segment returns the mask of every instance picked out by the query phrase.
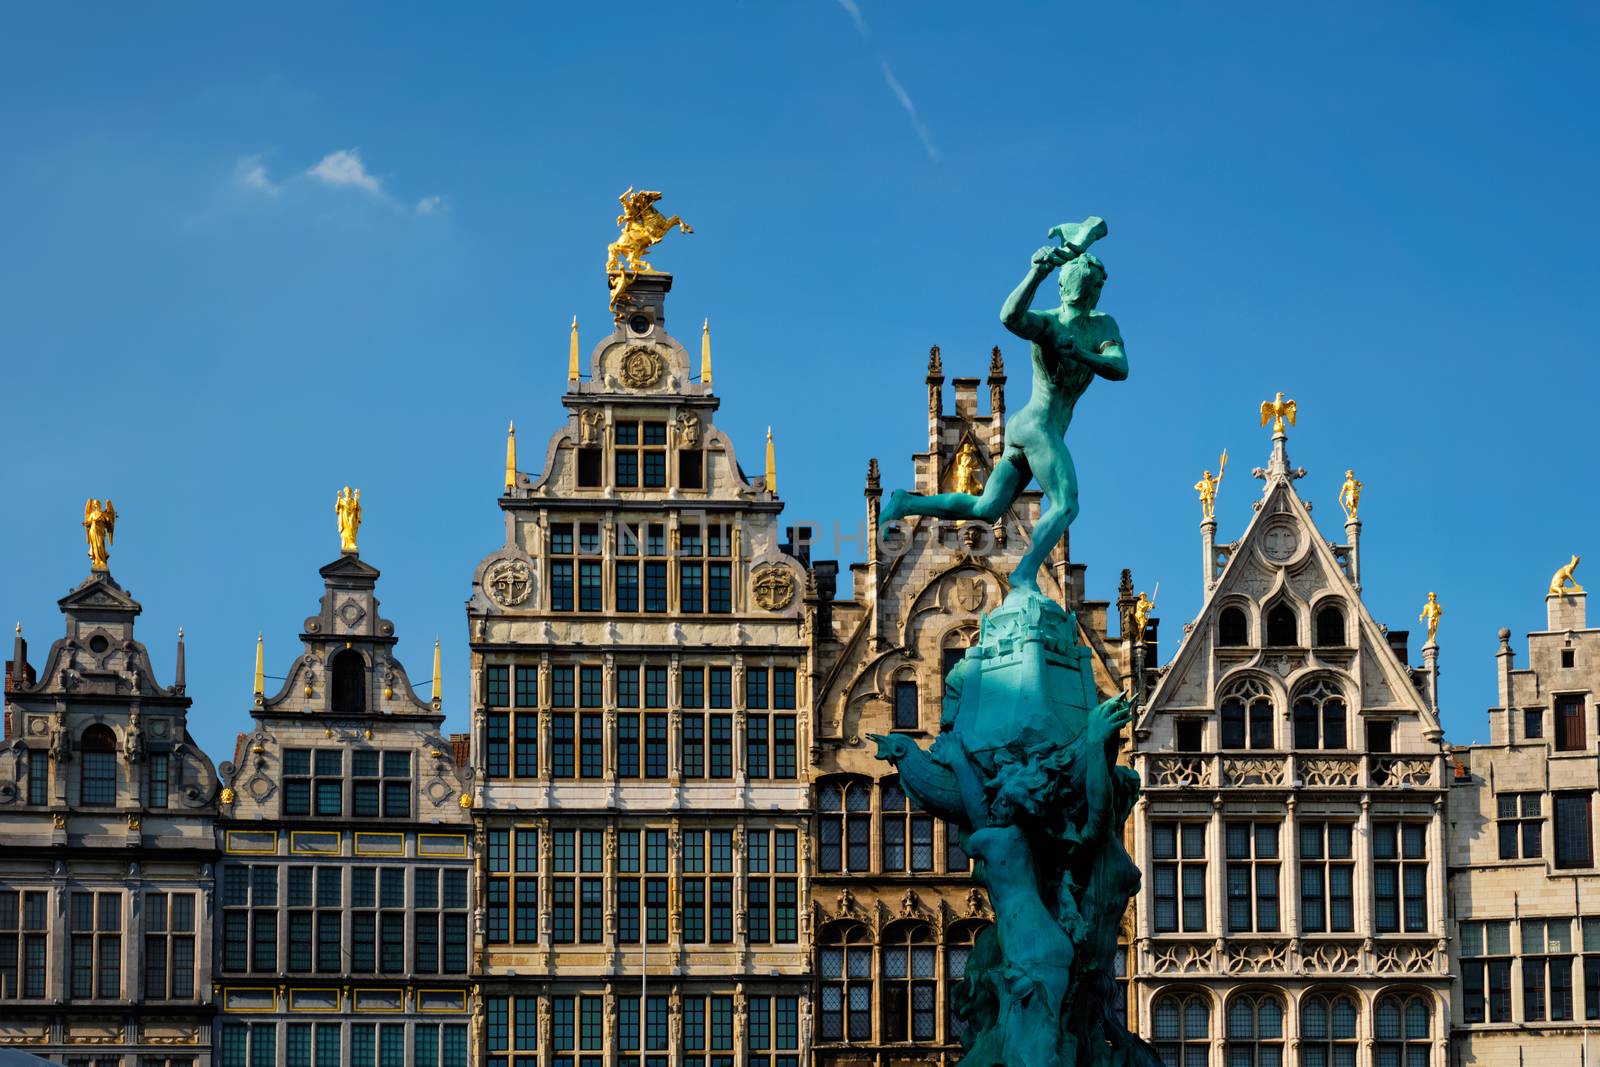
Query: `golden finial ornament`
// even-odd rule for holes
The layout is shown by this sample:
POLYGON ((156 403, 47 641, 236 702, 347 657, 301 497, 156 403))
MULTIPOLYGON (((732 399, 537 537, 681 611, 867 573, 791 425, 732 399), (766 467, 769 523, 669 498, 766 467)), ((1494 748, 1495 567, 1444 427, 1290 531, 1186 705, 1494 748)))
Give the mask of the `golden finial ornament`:
POLYGON ((1137 639, 1142 641, 1145 633, 1150 612, 1155 605, 1155 596, 1159 596, 1159 582, 1152 596, 1147 596, 1142 590, 1138 595, 1133 608, 1134 632, 1137 639))
POLYGON ((458 806, 463 810, 470 810, 473 806, 473 801, 470 793, 462 792, 458 799, 458 806))
POLYGON ((1352 469, 1347 469, 1346 477, 1339 494, 1339 501, 1345 513, 1347 522, 1353 522, 1358 520, 1358 509, 1361 493, 1365 484, 1356 479, 1352 469))
POLYGON ((701 347, 701 383, 709 387, 712 383, 711 341, 709 331, 709 321, 707 317, 703 324, 701 347))
POLYGON ((664 217, 654 205, 663 195, 660 191, 636 190, 631 187, 618 198, 623 210, 616 220, 621 232, 617 240, 608 245, 605 269, 612 283, 610 305, 614 316, 620 317, 622 307, 628 303, 627 292, 633 278, 642 273, 657 273, 645 258, 651 249, 675 226, 687 235, 694 230, 678 216, 664 217))
POLYGON ((109 550, 112 544, 117 513, 109 497, 103 502, 94 498, 88 498, 85 505, 83 524, 85 531, 89 557, 94 571, 108 571, 109 550))
POLYGON ((766 446, 765 487, 769 493, 776 493, 777 483, 775 460, 775 454, 772 429, 769 425, 767 432, 766 446))
POLYGON ((1271 420, 1274 436, 1285 434, 1285 419, 1290 427, 1296 424, 1296 403, 1293 399, 1285 401, 1283 391, 1278 391, 1274 400, 1262 402, 1260 408, 1261 426, 1266 427, 1271 420))
POLYGON ((979 469, 979 458, 976 448, 970 438, 964 439, 954 458, 952 470, 951 491, 976 496, 983 492, 983 483, 979 469))
POLYGON ((517 482, 516 463, 517 465, 514 421, 508 424, 508 433, 506 447, 504 484, 505 491, 509 494, 515 487, 517 482))
POLYGON ((569 382, 576 382, 580 379, 579 362, 579 345, 578 322, 575 314, 571 321, 571 326, 569 346, 569 359, 568 378, 569 382))
POLYGON ((1202 521, 1213 521, 1215 517, 1215 503, 1220 484, 1225 474, 1227 459, 1227 452, 1225 448, 1220 456, 1218 474, 1214 478, 1209 470, 1204 471, 1201 480, 1194 484, 1194 488, 1198 493, 1202 508, 1202 521))
POLYGON ((1430 644, 1435 642, 1439 622, 1444 613, 1442 607, 1438 604, 1436 593, 1429 591, 1427 600, 1419 616, 1419 620, 1427 625, 1427 639, 1430 644))
POLYGON ((358 553, 357 540, 359 529, 362 519, 362 510, 360 502, 360 492, 347 485, 336 496, 335 510, 341 543, 341 553, 354 556, 358 553))
POLYGON ((264 642, 262 633, 258 631, 258 638, 256 650, 253 686, 253 692, 256 704, 261 704, 264 699, 264 642))
POLYGON ((1563 596, 1569 593, 1584 593, 1584 588, 1575 581, 1574 574, 1581 557, 1575 553, 1566 565, 1560 568, 1553 576, 1550 583, 1548 595, 1553 596, 1563 596))
POLYGON ((221 789, 219 798, 222 805, 232 805, 236 799, 234 790, 230 787, 226 786, 221 789))
POLYGON ((432 703, 437 707, 442 702, 441 641, 436 637, 433 661, 431 696, 432 703))

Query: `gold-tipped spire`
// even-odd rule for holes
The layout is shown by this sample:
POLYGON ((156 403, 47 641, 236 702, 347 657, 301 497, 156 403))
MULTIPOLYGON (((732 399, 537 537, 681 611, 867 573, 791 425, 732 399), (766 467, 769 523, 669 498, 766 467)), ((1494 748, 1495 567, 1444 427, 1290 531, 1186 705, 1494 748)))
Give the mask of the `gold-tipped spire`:
POLYGON ((572 316, 569 349, 569 359, 568 378, 569 382, 576 382, 580 379, 579 362, 579 341, 577 317, 572 316))
POLYGON ((505 479, 504 484, 506 492, 510 493, 516 486, 516 448, 514 422, 508 424, 508 435, 506 449, 505 479))
POLYGON ((704 386, 710 386, 712 381, 711 342, 709 332, 709 319, 707 318, 703 325, 701 349, 701 381, 704 386))
POLYGON ((440 640, 436 637, 433 661, 431 700, 436 707, 442 702, 442 682, 440 640))
POLYGON ((258 631, 258 638, 255 659, 253 690, 256 704, 262 703, 264 699, 264 643, 262 633, 258 631))
POLYGON ((769 425, 767 432, 766 452, 765 487, 769 493, 776 493, 777 483, 773 437, 772 430, 769 425))

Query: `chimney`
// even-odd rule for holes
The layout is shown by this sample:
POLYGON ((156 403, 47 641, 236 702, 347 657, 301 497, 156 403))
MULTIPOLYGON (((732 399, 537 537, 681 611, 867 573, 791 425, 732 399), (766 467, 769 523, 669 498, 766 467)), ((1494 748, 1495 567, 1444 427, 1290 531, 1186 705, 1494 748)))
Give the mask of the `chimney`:
POLYGON ((470 733, 452 733, 448 737, 453 757, 458 767, 466 767, 470 765, 471 752, 470 733))
POLYGON ((1409 667, 1409 630, 1388 630, 1386 637, 1389 645, 1396 655, 1403 666, 1409 667))

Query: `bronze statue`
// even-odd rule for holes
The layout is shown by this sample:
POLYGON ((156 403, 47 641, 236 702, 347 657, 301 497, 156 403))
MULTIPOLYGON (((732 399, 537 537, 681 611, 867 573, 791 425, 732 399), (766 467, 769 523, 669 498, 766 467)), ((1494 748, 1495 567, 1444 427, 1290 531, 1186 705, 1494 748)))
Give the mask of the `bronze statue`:
POLYGON ((99 499, 89 498, 86 502, 83 521, 92 569, 96 571, 108 571, 109 550, 112 543, 117 513, 109 497, 102 504, 99 499))

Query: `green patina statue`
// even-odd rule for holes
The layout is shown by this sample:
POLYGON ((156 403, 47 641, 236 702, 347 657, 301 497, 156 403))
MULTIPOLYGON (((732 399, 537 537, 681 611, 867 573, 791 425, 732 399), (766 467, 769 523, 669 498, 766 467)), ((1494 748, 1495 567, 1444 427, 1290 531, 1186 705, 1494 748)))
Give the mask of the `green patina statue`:
POLYGON ((1042 247, 1034 254, 1028 274, 1002 305, 1001 322, 1013 333, 1032 342, 1033 391, 1027 404, 1006 422, 1004 454, 980 495, 947 492, 925 497, 897 489, 880 511, 880 523, 915 515, 955 519, 976 518, 992 523, 1001 517, 1035 477, 1050 503, 1032 533, 1031 545, 1011 576, 1012 586, 1037 590, 1037 572, 1079 511, 1076 470, 1064 441, 1076 404, 1096 375, 1123 381, 1129 373, 1123 343, 1114 318, 1095 309, 1106 275, 1103 263, 1085 250, 1108 231, 1104 220, 1092 216, 1081 223, 1056 225, 1048 233, 1063 245, 1042 247), (1059 266, 1062 306, 1046 313, 1029 309, 1040 283, 1059 266))
POLYGON ((1126 697, 1100 699, 1075 617, 1037 591, 1035 572, 1077 513, 1074 469, 1062 442, 1075 402, 1096 373, 1119 380, 1127 374, 1120 338, 1112 319, 1093 310, 1105 272, 1083 248, 1106 232, 1102 219, 1052 229, 1064 244, 1035 254, 1031 273, 1006 302, 1002 318, 1013 331, 1034 341, 1034 393, 1027 406, 1006 424, 1006 454, 981 496, 953 493, 921 498, 896 492, 883 518, 912 514, 997 519, 1036 474, 1051 501, 1003 604, 983 619, 980 638, 947 675, 940 735, 925 751, 904 735, 874 736, 879 757, 896 765, 904 791, 926 810, 955 826, 993 905, 996 922, 979 936, 956 994, 955 1012, 965 1021, 963 1067, 1161 1067, 1155 1049, 1125 1029, 1116 977, 1119 929, 1141 877, 1123 843, 1123 828, 1139 793, 1138 776, 1117 763, 1118 735, 1131 716, 1126 697), (1063 306, 1052 313, 1034 313, 1026 307, 1047 271, 1062 263, 1063 306))

